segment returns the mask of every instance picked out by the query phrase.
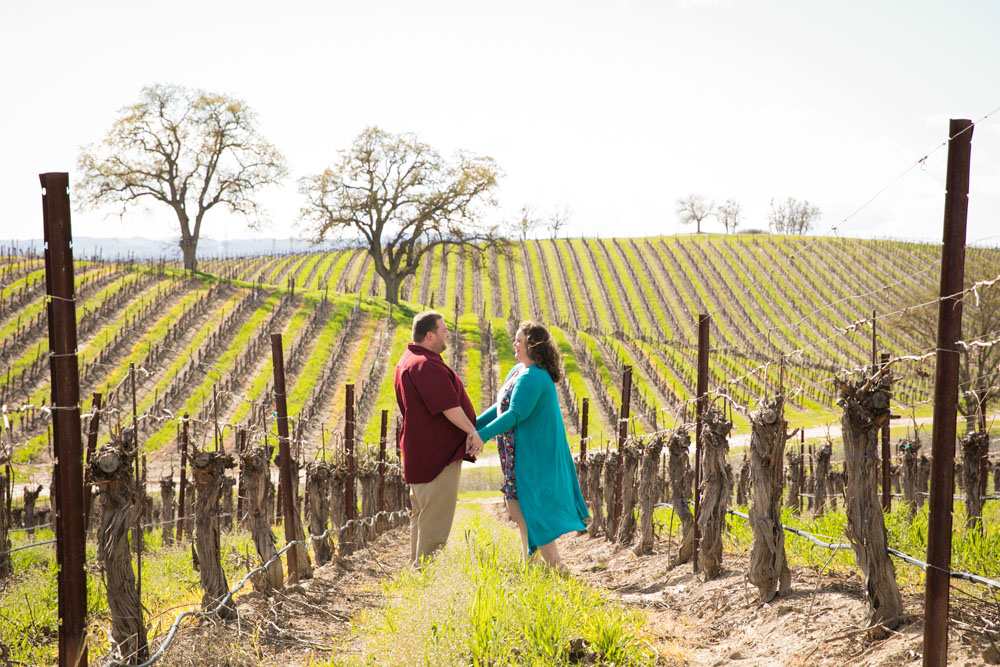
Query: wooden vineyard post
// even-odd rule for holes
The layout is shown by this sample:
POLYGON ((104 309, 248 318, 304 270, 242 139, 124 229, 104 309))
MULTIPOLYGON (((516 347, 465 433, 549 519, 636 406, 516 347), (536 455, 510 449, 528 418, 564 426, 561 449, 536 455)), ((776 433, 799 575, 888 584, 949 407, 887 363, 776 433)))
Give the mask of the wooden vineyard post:
POLYGON ((962 297, 953 297, 964 290, 964 269, 973 123, 968 120, 951 119, 949 129, 949 141, 938 324, 932 440, 932 463, 927 554, 928 567, 925 593, 924 666, 942 666, 947 665, 948 624, 952 523, 952 507, 960 351, 957 344, 961 337, 962 311, 962 297))
MULTIPOLYGON (((385 492, 386 452, 388 421, 388 410, 381 410, 381 416, 378 461, 378 480, 377 493, 376 514, 386 511, 385 492)), ((377 532, 382 532, 386 524, 384 517, 380 514, 376 522, 377 532)))
POLYGON ((43 193, 44 259, 46 283, 52 413, 55 436, 54 471, 54 493, 56 552, 58 566, 59 666, 87 664, 86 616, 87 604, 85 560, 86 532, 84 522, 83 455, 80 428, 79 391, 79 369, 77 355, 77 329, 68 173, 45 173, 39 175, 43 193))
POLYGON ((699 568, 699 551, 701 536, 700 522, 701 506, 700 498, 702 477, 703 425, 704 414, 707 408, 707 399, 709 364, 709 348, 710 320, 708 314, 700 314, 698 318, 698 348, 696 400, 696 425, 695 430, 696 444, 694 474, 694 506, 693 559, 693 571, 697 572, 699 568))
MULTIPOLYGON (((891 512, 891 469, 890 422, 888 419, 880 431, 881 441, 881 455, 882 467, 881 472, 882 494, 881 499, 882 507, 885 512, 891 512)), ((890 355, 887 353, 883 353, 880 357, 879 370, 883 372, 889 361, 890 355)), ((873 347, 874 345, 874 315, 873 317, 873 347)))
POLYGON ((622 401, 618 424, 618 451, 616 471, 614 482, 613 511, 609 518, 613 517, 612 526, 608 536, 609 541, 616 539, 623 512, 623 476, 626 465, 624 458, 623 449, 627 437, 630 414, 630 400, 632 380, 632 366, 625 366, 623 370, 622 387, 622 401))
MULTIPOLYGON (((286 543, 296 540, 304 541, 304 536, 295 507, 295 496, 291 476, 291 456, 287 416, 287 408, 284 364, 282 342, 282 334, 274 332, 271 336, 272 355, 274 372, 274 388, 277 416, 276 423, 279 441, 279 456, 280 460, 279 477, 283 498, 286 543)), ((287 551, 287 565, 289 578, 292 582, 311 577, 311 568, 307 551, 303 545, 295 545, 287 551)))
POLYGON ((92 502, 92 486, 90 482, 90 472, 88 464, 95 452, 98 435, 99 421, 100 412, 102 401, 102 394, 96 391, 92 397, 92 404, 93 414, 90 421, 88 429, 88 438, 86 458, 84 468, 84 527, 86 531, 89 528, 92 502))
POLYGON ((180 479, 178 497, 177 541, 182 543, 186 524, 186 505, 187 475, 186 477, 188 445, 188 430, 189 416, 187 412, 183 416, 181 427, 180 451, 180 479))
POLYGON ((345 419, 344 440, 345 462, 344 496, 344 523, 338 539, 338 548, 343 556, 353 552, 354 542, 353 538, 354 532, 355 506, 354 431, 355 426, 354 401, 354 384, 347 384, 345 388, 345 419))

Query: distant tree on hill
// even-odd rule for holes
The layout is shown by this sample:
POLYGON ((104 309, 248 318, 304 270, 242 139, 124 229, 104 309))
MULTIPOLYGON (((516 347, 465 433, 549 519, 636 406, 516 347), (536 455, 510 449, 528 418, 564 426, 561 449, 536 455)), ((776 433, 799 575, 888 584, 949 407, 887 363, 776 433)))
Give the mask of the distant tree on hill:
POLYGON ((102 142, 82 148, 78 160, 81 179, 76 188, 75 197, 86 208, 109 204, 121 204, 121 216, 131 206, 148 200, 161 202, 174 211, 180 228, 180 242, 185 268, 193 271, 197 269, 196 250, 206 213, 218 204, 245 216, 251 229, 258 227, 261 211, 255 199, 259 189, 282 181, 287 174, 284 158, 257 130, 255 114, 244 101, 218 94, 169 85, 154 85, 143 89, 138 102, 122 109, 102 142))
POLYGON ((716 218, 723 224, 727 233, 734 233, 739 225, 742 223, 742 216, 740 204, 734 200, 730 199, 723 204, 717 207, 715 213, 716 218))
POLYGON ((553 210, 550 214, 547 221, 547 225, 551 233, 551 238, 556 239, 559 231, 567 225, 572 215, 571 209, 567 205, 563 205, 553 210))
POLYGON ((772 232, 777 233, 802 235, 811 230, 814 224, 822 216, 819 209, 806 200, 800 201, 790 196, 783 201, 776 203, 773 198, 770 203, 770 210, 768 216, 769 227, 772 232))
POLYGON ((517 219, 514 224, 515 228, 521 236, 522 241, 526 241, 529 234, 540 226, 541 222, 536 213, 534 205, 529 204, 525 204, 520 207, 517 219))
POLYGON ((677 200, 675 208, 676 213, 682 224, 696 224, 697 230, 697 234, 701 232, 700 226, 703 220, 715 213, 715 209, 714 202, 701 195, 691 194, 677 200))
POLYGON ((495 204, 491 196, 501 173, 492 158, 460 152, 449 161, 411 134, 392 134, 372 126, 363 131, 335 165, 318 174, 300 179, 299 190, 306 200, 299 217, 313 243, 323 242, 329 234, 360 233, 373 260, 375 271, 385 282, 386 300, 397 304, 399 288, 406 277, 415 274, 423 258, 437 246, 464 245, 483 251, 485 245, 503 242, 500 226, 487 224, 481 218, 484 209, 495 204))

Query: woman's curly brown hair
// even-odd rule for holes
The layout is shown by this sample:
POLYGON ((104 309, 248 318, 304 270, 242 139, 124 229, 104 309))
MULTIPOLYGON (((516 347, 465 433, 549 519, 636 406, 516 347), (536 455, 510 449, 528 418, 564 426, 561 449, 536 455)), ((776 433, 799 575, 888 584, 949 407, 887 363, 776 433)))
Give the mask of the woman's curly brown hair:
POLYGON ((528 357, 539 367, 547 371, 554 382, 558 382, 562 376, 562 368, 560 354, 553 338, 544 326, 534 321, 526 321, 520 325, 519 330, 524 334, 528 357))

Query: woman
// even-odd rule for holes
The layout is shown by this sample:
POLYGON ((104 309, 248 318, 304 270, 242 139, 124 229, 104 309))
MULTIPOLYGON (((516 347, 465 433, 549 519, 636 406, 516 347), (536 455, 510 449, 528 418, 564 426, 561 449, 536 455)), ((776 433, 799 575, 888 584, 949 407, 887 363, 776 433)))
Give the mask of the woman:
POLYGON ((559 555, 555 540, 565 533, 585 529, 584 521, 589 515, 580 490, 562 419, 555 383, 562 376, 558 349, 547 330, 536 322, 525 322, 518 329, 513 344, 517 364, 510 371, 499 393, 498 401, 477 418, 476 427, 483 442, 496 437, 504 479, 502 490, 510 516, 518 524, 525 562, 538 551, 549 567, 561 571, 567 570, 559 555))

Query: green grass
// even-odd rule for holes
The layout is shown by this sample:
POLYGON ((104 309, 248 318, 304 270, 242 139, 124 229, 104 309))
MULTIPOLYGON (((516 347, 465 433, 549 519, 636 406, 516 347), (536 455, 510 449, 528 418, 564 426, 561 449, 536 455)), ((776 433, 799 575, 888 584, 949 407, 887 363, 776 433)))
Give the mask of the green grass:
POLYGON ((638 610, 622 608, 604 593, 573 578, 564 579, 541 567, 524 568, 520 561, 520 548, 514 533, 501 527, 497 521, 480 516, 471 506, 464 505, 446 550, 422 569, 406 569, 383 588, 388 601, 385 608, 359 616, 353 625, 363 645, 360 657, 333 658, 327 665, 464 665, 501 667, 511 665, 570 665, 569 642, 574 635, 581 635, 594 653, 594 664, 622 665, 653 665, 658 658, 644 631, 644 614, 638 610))

